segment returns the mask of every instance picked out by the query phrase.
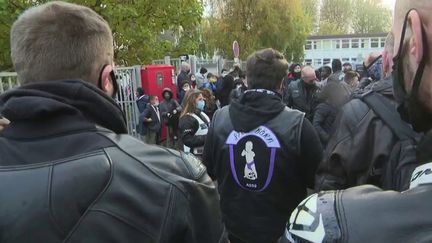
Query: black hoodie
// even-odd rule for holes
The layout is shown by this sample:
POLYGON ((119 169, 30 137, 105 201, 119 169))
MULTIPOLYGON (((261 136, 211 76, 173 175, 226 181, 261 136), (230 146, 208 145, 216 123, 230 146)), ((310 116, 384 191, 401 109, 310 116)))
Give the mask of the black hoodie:
POLYGON ((279 95, 271 91, 263 90, 249 90, 237 101, 233 101, 231 105, 218 110, 214 116, 206 138, 203 160, 211 177, 218 182, 221 199, 221 206, 226 226, 232 236, 231 240, 239 239, 249 243, 275 242, 282 235, 288 215, 306 195, 306 186, 313 186, 315 170, 321 159, 322 150, 320 141, 312 126, 299 111, 286 108, 279 95))
POLYGON ((73 136, 66 136, 63 142, 44 146, 41 138, 56 137, 68 134, 73 134, 85 131, 96 130, 95 124, 118 133, 127 133, 126 123, 122 111, 115 101, 93 85, 83 81, 66 80, 64 81, 56 81, 31 83, 9 91, 0 96, 0 114, 11 121, 11 125, 0 134, 0 165, 19 163, 34 163, 41 160, 63 158, 73 155, 76 151, 81 149, 90 151, 96 147, 103 147, 107 144, 100 144, 89 137, 81 141, 74 141, 73 136), (25 140, 29 142, 23 148, 10 142, 14 140, 25 140), (22 151, 32 152, 31 157, 22 151))

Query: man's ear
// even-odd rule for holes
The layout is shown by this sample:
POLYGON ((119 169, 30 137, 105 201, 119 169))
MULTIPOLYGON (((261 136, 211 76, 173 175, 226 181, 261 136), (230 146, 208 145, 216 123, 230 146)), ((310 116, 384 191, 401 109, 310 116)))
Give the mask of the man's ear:
POLYGON ((106 65, 102 71, 101 76, 101 87, 100 87, 104 92, 110 96, 112 96, 114 92, 114 88, 112 82, 114 82, 110 80, 110 74, 113 70, 113 66, 111 65, 106 65))
POLYGON ((424 49, 423 42, 422 24, 420 18, 420 17, 417 11, 411 11, 408 17, 408 21, 409 27, 410 28, 412 32, 412 36, 410 37, 409 44, 409 54, 413 56, 415 61, 419 64, 421 61, 423 57, 423 53, 424 49))

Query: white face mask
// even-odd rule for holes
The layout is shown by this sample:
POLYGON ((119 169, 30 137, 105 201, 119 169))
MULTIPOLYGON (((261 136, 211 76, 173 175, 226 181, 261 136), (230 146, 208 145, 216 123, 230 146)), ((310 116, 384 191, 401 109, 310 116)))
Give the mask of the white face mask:
POLYGON ((190 87, 185 87, 182 89, 186 92, 190 90, 190 87))

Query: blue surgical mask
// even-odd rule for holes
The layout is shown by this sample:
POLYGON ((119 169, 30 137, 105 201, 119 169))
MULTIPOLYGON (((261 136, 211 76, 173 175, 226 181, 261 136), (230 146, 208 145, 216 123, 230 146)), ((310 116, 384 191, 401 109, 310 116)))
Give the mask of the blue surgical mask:
POLYGON ((200 100, 199 102, 198 100, 197 107, 196 105, 197 109, 198 109, 202 111, 204 110, 205 105, 205 101, 204 100, 200 100))

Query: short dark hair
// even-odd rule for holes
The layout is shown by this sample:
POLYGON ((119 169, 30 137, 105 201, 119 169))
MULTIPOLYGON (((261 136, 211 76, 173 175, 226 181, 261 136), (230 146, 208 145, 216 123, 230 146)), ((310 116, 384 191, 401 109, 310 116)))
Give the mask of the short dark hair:
POLYGON ((275 91, 279 88, 283 79, 287 75, 288 69, 288 63, 282 54, 274 49, 269 48, 267 49, 261 50, 254 53, 248 57, 246 71, 247 69, 247 77, 248 87, 251 89, 266 89, 275 91))
POLYGON ((90 8, 65 2, 53 1, 27 10, 16 20, 11 29, 11 53, 12 61, 21 83, 67 79, 81 79, 96 84, 103 65, 113 64, 113 38, 109 25, 103 18, 90 8))
POLYGON ((200 73, 203 74, 207 73, 208 71, 205 67, 201 67, 200 69, 200 73))
POLYGON ((136 89, 137 94, 140 96, 144 95, 144 91, 143 88, 139 87, 136 89))
POLYGON ((332 64, 332 68, 333 72, 341 71, 342 69, 342 64, 340 60, 338 59, 333 59, 332 64))

